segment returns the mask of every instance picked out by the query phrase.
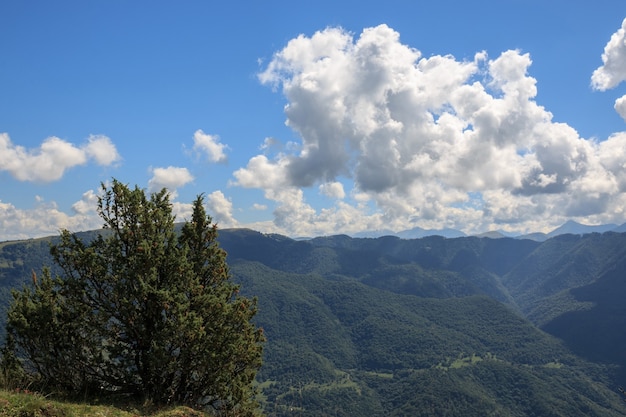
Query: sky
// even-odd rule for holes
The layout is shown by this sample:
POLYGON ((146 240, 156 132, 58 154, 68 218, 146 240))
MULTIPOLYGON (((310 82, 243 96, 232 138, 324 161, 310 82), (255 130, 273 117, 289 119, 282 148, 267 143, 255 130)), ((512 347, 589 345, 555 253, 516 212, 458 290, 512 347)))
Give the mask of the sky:
POLYGON ((208 212, 220 228, 243 227, 295 237, 382 230, 433 229, 453 228, 471 234, 497 230, 513 233, 548 232, 570 219, 589 225, 626 223, 626 4, 621 0, 398 1, 179 1, 0 1, 0 241, 55 235, 62 229, 77 231, 99 228, 102 224, 96 210, 101 189, 114 179, 152 192, 168 188, 178 221, 189 219, 191 201, 204 194, 208 212))

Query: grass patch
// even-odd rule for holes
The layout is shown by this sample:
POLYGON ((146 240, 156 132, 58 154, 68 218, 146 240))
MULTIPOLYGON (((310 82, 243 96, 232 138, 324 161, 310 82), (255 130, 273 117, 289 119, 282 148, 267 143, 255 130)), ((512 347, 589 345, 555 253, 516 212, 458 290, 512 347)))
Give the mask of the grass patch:
POLYGON ((456 369, 468 366, 474 365, 479 362, 483 360, 480 356, 473 354, 470 356, 459 358, 455 360, 450 364, 449 368, 454 369, 456 369))
POLYGON ((372 371, 366 371, 362 373, 366 375, 383 379, 393 379, 394 375, 393 373, 376 372, 372 371))
POLYGON ((186 407, 170 407, 157 409, 153 407, 135 406, 96 405, 84 403, 75 403, 55 400, 36 393, 25 392, 0 391, 0 417, 207 417, 208 414, 186 407))
POLYGON ((544 367, 554 369, 559 369, 563 367, 563 364, 561 363, 557 360, 557 361, 550 362, 545 364, 544 367))
POLYGON ((475 365, 480 362, 484 360, 498 360, 495 355, 490 353, 486 353, 483 358, 479 355, 473 354, 469 356, 465 356, 461 354, 455 359, 451 358, 447 358, 445 361, 441 362, 434 367, 437 369, 446 370, 463 368, 463 367, 475 365))

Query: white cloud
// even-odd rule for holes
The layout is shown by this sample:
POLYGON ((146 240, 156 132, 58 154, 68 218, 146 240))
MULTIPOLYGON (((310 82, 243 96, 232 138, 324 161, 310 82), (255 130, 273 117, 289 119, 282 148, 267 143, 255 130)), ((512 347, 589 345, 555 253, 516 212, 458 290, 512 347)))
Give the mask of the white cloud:
POLYGON ((541 217, 543 230, 564 221, 569 215, 623 222, 623 171, 607 151, 624 152, 626 136, 616 135, 601 144, 580 137, 570 125, 553 122, 551 113, 536 103, 537 81, 528 74, 532 62, 529 55, 512 49, 491 60, 484 51, 477 53, 473 61, 460 61, 449 55, 424 58, 420 52, 399 42, 399 34, 385 25, 364 30, 357 38, 339 28, 328 28, 309 37, 301 35, 276 54, 259 77, 260 81, 282 91, 288 102, 285 108, 287 123, 301 138, 301 142, 272 157, 263 154, 252 157, 246 166, 234 172, 234 185, 263 189, 267 198, 277 202, 274 218, 275 225, 294 234, 330 233, 360 227, 402 229, 418 225, 431 228, 454 227, 473 232, 510 224, 522 231, 535 230, 541 217), (355 190, 350 200, 323 210, 314 210, 305 200, 303 190, 316 184, 322 194, 345 198, 337 185, 340 178, 353 179, 355 190), (350 222, 345 222, 345 213, 350 211, 350 222))
POLYGON ((210 162, 218 163, 227 161, 227 157, 225 153, 227 146, 219 142, 219 137, 215 135, 206 134, 201 130, 197 130, 194 134, 194 144, 193 149, 204 154, 210 162))
POLYGON ((177 220, 175 221, 187 221, 191 219, 193 212, 193 207, 192 203, 184 203, 177 201, 172 201, 172 211, 175 216, 177 220))
POLYGON ((9 203, 0 202, 0 229, 2 233, 1 238, 5 240, 15 240, 40 237, 53 235, 57 235, 61 229, 67 229, 74 232, 97 229, 102 226, 102 221, 95 211, 97 198, 92 190, 84 193, 82 199, 73 205, 74 215, 69 215, 59 209, 55 202, 46 202, 40 197, 35 199, 36 205, 31 209, 20 209, 9 203))
POLYGON ((605 47, 602 56, 603 65, 596 69, 593 73, 591 79, 592 87, 597 90, 604 91, 613 88, 626 79, 626 19, 624 19, 621 26, 611 37, 605 47))
POLYGON ((320 184, 319 189, 321 194, 331 198, 337 199, 341 199, 345 198, 345 192, 343 186, 340 182, 331 182, 329 183, 320 184))
POLYGON ((238 223, 233 216, 233 208, 232 201, 226 197, 220 190, 213 192, 207 196, 207 201, 206 203, 208 211, 212 218, 214 223, 217 223, 221 228, 236 227, 238 223))
POLYGON ((82 215, 86 215, 92 213, 96 213, 97 206, 98 200, 98 196, 93 190, 89 190, 83 194, 81 199, 72 205, 72 210, 77 214, 82 215))
POLYGON ((236 180, 233 184, 248 188, 260 188, 264 189, 279 188, 287 185, 288 178, 284 168, 288 162, 286 158, 281 155, 279 161, 271 161, 264 155, 257 155, 249 160, 248 165, 244 168, 237 169, 233 174, 236 180))
POLYGON ((110 165, 119 160, 119 154, 109 138, 105 136, 90 136, 86 145, 78 147, 57 137, 50 137, 43 141, 39 148, 32 150, 13 144, 7 133, 0 133, 0 171, 7 171, 15 178, 20 181, 49 182, 59 180, 64 174, 67 169, 77 166, 86 164, 91 158, 101 165, 110 165))
POLYGON ((260 211, 267 210, 267 205, 256 203, 255 202, 252 206, 252 209, 255 210, 260 211))
POLYGON ((617 113, 626 121, 626 95, 616 99, 614 107, 617 113))
POLYGON ((110 165, 120 160, 120 157, 115 146, 108 137, 101 135, 91 135, 85 148, 85 151, 89 158, 93 158, 99 165, 103 165, 105 166, 110 165))
POLYGON ((170 166, 166 168, 153 168, 152 171, 153 176, 148 183, 148 191, 153 192, 159 191, 165 188, 169 190, 172 200, 176 198, 177 194, 177 188, 181 187, 194 180, 194 178, 188 170, 187 168, 170 166))
POLYGON ((276 139, 271 137, 266 137, 264 140, 263 144, 258 148, 265 151, 268 151, 272 149, 272 148, 276 148, 281 146, 281 142, 276 139))

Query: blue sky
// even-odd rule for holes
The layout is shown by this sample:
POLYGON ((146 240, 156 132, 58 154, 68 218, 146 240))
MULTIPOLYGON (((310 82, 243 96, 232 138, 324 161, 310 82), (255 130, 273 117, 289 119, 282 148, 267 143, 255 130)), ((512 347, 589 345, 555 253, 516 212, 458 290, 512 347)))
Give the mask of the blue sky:
POLYGON ((626 5, 621 1, 486 1, 291 2, 117 1, 0 2, 0 241, 56 234, 61 227, 76 231, 100 226, 95 210, 100 183, 115 179, 150 190, 169 188, 179 220, 187 217, 192 198, 204 192, 209 211, 221 227, 247 227, 296 237, 379 229, 455 228, 471 234, 497 229, 512 232, 548 231, 570 219, 589 224, 626 222, 626 98, 626 50, 623 27, 626 5))

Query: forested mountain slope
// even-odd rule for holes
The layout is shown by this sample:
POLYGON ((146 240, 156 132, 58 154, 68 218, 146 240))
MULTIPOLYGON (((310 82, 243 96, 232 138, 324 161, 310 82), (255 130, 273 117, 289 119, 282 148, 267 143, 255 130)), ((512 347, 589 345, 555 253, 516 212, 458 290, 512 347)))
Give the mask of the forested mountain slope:
MULTIPOLYGON (((302 241, 240 229, 220 231, 220 243, 227 251, 233 277, 242 284, 242 291, 259 298, 259 312, 256 319, 268 335, 264 365, 258 377, 267 415, 340 416, 385 416, 389 415, 440 416, 621 416, 626 411, 616 387, 626 382, 622 374, 626 362, 625 309, 626 234, 614 233, 560 236, 544 241, 466 237, 450 239, 435 236, 411 240, 388 237, 365 239, 335 236, 302 241)), ((31 272, 51 263, 47 254, 48 240, 0 243, 0 288, 4 306, 9 300, 9 289, 30 282, 31 272)))

